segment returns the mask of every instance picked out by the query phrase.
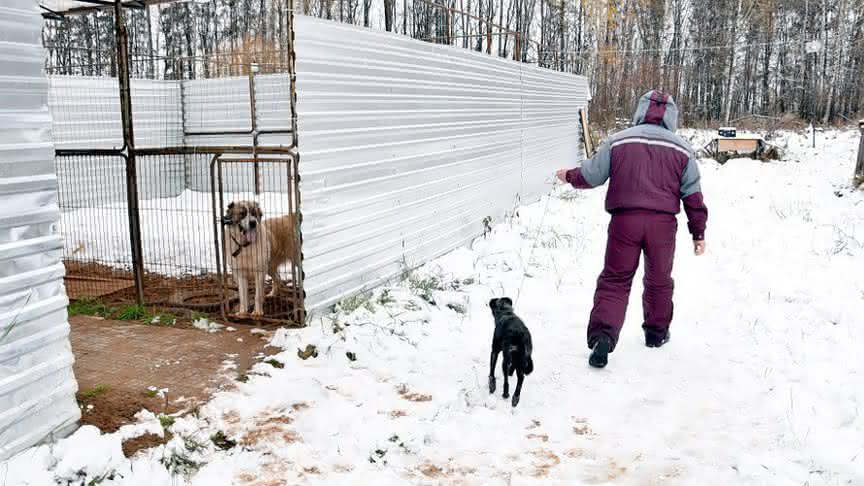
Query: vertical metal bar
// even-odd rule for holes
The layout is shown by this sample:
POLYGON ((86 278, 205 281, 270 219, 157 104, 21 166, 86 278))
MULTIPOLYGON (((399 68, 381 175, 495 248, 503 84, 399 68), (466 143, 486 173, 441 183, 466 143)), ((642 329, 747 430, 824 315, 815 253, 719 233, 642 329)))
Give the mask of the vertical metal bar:
MULTIPOLYGON (((229 304, 224 300, 224 289, 228 282, 227 275, 227 262, 225 237, 216 243, 218 244, 223 257, 222 261, 224 264, 224 277, 220 283, 220 287, 223 289, 222 310, 222 318, 228 320, 228 312, 227 308, 229 304)), ((224 215, 224 192, 222 166, 220 156, 217 155, 214 159, 217 168, 218 180, 219 208, 219 213, 224 215)))
POLYGON ((220 310, 222 319, 226 319, 226 298, 225 285, 227 272, 223 269, 224 255, 224 238, 220 236, 220 229, 222 228, 221 219, 224 213, 222 197, 220 192, 219 203, 217 206, 216 191, 216 184, 215 167, 219 160, 220 155, 216 154, 211 158, 210 167, 211 201, 214 220, 213 224, 214 232, 214 239, 217 273, 217 277, 219 282, 220 300, 220 310))
POLYGON ((296 153, 291 159, 291 165, 292 177, 289 189, 289 198, 292 198, 294 210, 292 214, 294 220, 295 238, 295 265, 292 266, 297 275, 292 284, 295 295, 295 318, 299 326, 304 326, 306 317, 305 302, 305 292, 303 282, 305 275, 303 269, 303 257, 302 216, 301 207, 299 161, 300 157, 299 142, 297 127, 296 94, 296 61, 294 19, 294 0, 291 0, 287 18, 288 23, 289 51, 290 107, 292 142, 292 146, 296 149, 296 153))
POLYGON ((861 135, 859 146, 858 155, 855 173, 855 181, 856 185, 864 184, 864 119, 859 121, 859 128, 861 135))
MULTIPOLYGON (((249 81, 250 114, 251 120, 251 130, 253 137, 253 158, 257 159, 258 136, 257 123, 256 98, 255 93, 255 69, 257 69, 257 63, 254 62, 250 64, 248 73, 249 81)), ((253 165, 254 175, 254 189, 256 196, 260 194, 260 182, 259 165, 256 161, 253 165)))
POLYGON ((130 86, 128 46, 128 34, 123 17, 121 0, 115 0, 114 9, 119 91, 120 98, 121 118, 123 129, 123 138, 125 150, 127 199, 132 259, 137 302, 140 306, 144 304, 144 291, 143 276, 144 270, 140 226, 140 217, 138 201, 135 146, 130 86))

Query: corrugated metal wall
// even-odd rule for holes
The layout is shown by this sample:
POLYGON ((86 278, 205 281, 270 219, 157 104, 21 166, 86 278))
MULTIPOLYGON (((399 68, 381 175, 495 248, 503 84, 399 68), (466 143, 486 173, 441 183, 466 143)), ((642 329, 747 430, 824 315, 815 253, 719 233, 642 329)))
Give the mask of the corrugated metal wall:
POLYGON ((513 207, 517 198, 529 203, 550 190, 554 170, 582 159, 577 111, 589 102, 586 78, 544 70, 466 50, 424 43, 404 37, 300 16, 296 18, 297 78, 300 162, 307 305, 318 308, 398 274, 405 264, 418 264, 467 243, 481 233, 485 216, 499 217, 513 207))
POLYGON ((58 211, 51 136, 51 120, 47 105, 48 83, 42 71, 41 22, 38 6, 30 0, 6 0, 0 8, 0 150, 0 204, 4 209, 0 217, 0 460, 47 437, 75 425, 80 416, 74 395, 78 388, 72 370, 73 358, 70 347, 66 308, 67 300, 62 280, 64 269, 59 260, 63 242, 57 233, 58 211))

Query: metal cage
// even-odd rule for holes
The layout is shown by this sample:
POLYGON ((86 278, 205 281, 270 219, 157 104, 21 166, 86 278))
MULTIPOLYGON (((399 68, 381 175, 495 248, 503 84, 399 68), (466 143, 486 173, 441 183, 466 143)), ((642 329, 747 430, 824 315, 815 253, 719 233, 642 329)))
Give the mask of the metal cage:
POLYGON ((158 82, 173 82, 170 95, 156 100, 180 114, 157 120, 155 130, 165 132, 179 125, 177 136, 159 138, 160 142, 136 146, 136 111, 148 104, 147 96, 153 96, 130 79, 130 66, 139 60, 130 59, 122 9, 118 3, 114 10, 117 45, 111 68, 116 67, 117 104, 112 92, 71 92, 68 102, 51 106, 56 120, 81 127, 74 113, 64 113, 90 96, 108 99, 93 123, 93 132, 111 132, 119 122, 122 142, 119 148, 99 143, 92 146, 58 147, 54 155, 58 176, 67 288, 72 299, 95 299, 216 315, 228 320, 239 320, 229 306, 235 293, 231 266, 225 254, 222 218, 229 200, 238 196, 261 202, 268 214, 291 218, 294 253, 279 273, 292 283, 284 296, 268 300, 267 312, 255 321, 302 326, 305 319, 298 165, 293 12, 287 12, 288 43, 270 51, 257 50, 160 59, 160 63, 174 68, 157 74, 158 82), (234 99, 246 96, 245 114, 228 105, 223 110, 231 120, 231 128, 209 128, 205 107, 229 95, 234 99), (263 121, 258 113, 260 105, 277 99, 283 110, 263 121), (222 91, 207 97, 200 94, 208 81, 222 91), (265 84, 271 100, 257 99, 265 84), (202 113, 190 113, 188 106, 198 106, 202 113))

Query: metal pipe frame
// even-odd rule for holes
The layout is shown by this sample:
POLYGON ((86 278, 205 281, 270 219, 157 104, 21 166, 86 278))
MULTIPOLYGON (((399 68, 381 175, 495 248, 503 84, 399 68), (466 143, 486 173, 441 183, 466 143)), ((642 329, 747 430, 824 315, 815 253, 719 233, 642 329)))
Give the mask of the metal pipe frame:
MULTIPOLYGON (((220 314, 223 320, 230 322, 236 320, 231 316, 227 296, 228 275, 227 252, 224 235, 220 235, 221 217, 225 213, 224 192, 223 164, 250 164, 257 168, 260 163, 270 163, 285 164, 289 183, 288 204, 288 216, 294 218, 295 225, 298 220, 295 196, 298 186, 293 169, 296 161, 296 155, 292 154, 282 158, 263 158, 257 157, 225 158, 218 154, 213 156, 210 163, 211 193, 215 245, 217 254, 217 274, 220 285, 220 314)), ((302 244, 302 237, 300 232, 295 229, 295 255, 290 264, 292 278, 290 295, 288 299, 292 306, 292 313, 289 320, 294 327, 303 327, 305 323, 305 296, 302 289, 302 258, 297 257, 302 254, 299 248, 302 244)), ((286 319, 269 318, 263 317, 255 320, 262 322, 286 325, 286 319)))
POLYGON ((139 306, 144 304, 144 291, 143 278, 144 270, 138 201, 136 158, 131 97, 128 46, 128 34, 123 16, 123 5, 121 0, 114 0, 115 31, 117 52, 118 78, 123 138, 125 152, 126 172, 127 205, 129 220, 129 224, 133 270, 133 275, 136 291, 136 299, 139 306))

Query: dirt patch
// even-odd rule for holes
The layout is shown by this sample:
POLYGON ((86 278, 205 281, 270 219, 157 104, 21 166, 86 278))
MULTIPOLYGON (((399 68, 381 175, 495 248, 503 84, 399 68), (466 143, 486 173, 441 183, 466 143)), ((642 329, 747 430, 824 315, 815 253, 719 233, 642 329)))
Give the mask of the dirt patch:
POLYGON ((398 418, 405 417, 409 414, 406 411, 397 409, 389 412, 388 414, 391 418, 395 419, 398 418))
POLYGON ((538 420, 535 419, 531 421, 531 423, 525 428, 528 430, 530 430, 538 428, 541 426, 541 422, 538 420))
POLYGON ((399 393, 400 397, 406 400, 414 402, 428 402, 432 400, 432 396, 429 394, 424 394, 410 391, 407 386, 403 384, 397 388, 397 392, 399 393))
MULTIPOLYGON (((232 386, 236 378, 246 372, 265 352, 266 341, 245 326, 237 326, 235 333, 224 330, 214 333, 193 329, 149 325, 136 322, 114 321, 84 316, 70 317, 72 350, 75 357, 74 372, 79 385, 78 400, 82 410, 81 425, 93 425, 105 432, 114 432, 124 425, 136 422, 135 416, 142 408, 158 414, 173 414, 191 411, 208 400, 212 392, 232 386)), ((156 445, 155 439, 150 438, 127 446, 130 451, 140 450, 145 443, 156 445)))
POLYGON ((172 439, 172 434, 166 433, 161 437, 155 434, 149 434, 149 433, 142 436, 124 441, 122 447, 123 452, 126 457, 131 457, 139 451, 157 446, 166 443, 172 439))
MULTIPOLYGON (((76 396, 79 404, 82 409, 81 425, 92 425, 107 433, 116 432, 121 426, 136 422, 135 415, 144 408, 155 413, 168 413, 168 408, 164 400, 147 396, 141 391, 134 393, 124 390, 111 387, 105 391, 96 395, 87 394, 88 390, 79 391, 76 396)), ((76 371, 76 378, 81 382, 82 378, 76 371)))
POLYGON ((576 435, 594 435, 592 430, 588 423, 587 419, 583 418, 574 418, 574 425, 572 429, 576 435))
POLYGON ((434 479, 461 477, 467 476, 476 473, 476 469, 471 467, 455 465, 452 462, 443 467, 428 462, 419 466, 417 469, 421 474, 427 478, 434 479))
POLYGON ((293 422, 293 418, 277 412, 273 412, 254 420, 254 424, 249 430, 244 433, 239 442, 241 444, 248 447, 252 447, 264 443, 280 442, 289 444, 298 442, 302 442, 302 437, 295 431, 285 427, 293 422))
POLYGON ((262 443, 271 442, 295 443, 301 441, 301 437, 295 431, 287 430, 281 427, 271 425, 262 427, 248 432, 241 438, 240 442, 243 446, 250 447, 256 446, 262 443))
POLYGON ((423 465, 419 467, 420 472, 425 476, 429 478, 440 478, 444 474, 444 470, 440 467, 429 463, 423 465))
POLYGON ((558 466, 561 462, 560 458, 555 453, 548 449, 537 449, 530 452, 531 455, 535 457, 534 468, 532 476, 536 478, 543 478, 547 477, 552 468, 558 466))
POLYGON ((547 434, 538 434, 532 433, 526 435, 526 438, 530 440, 539 440, 542 442, 548 442, 549 438, 547 434))

